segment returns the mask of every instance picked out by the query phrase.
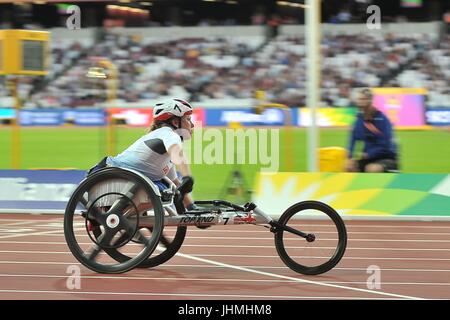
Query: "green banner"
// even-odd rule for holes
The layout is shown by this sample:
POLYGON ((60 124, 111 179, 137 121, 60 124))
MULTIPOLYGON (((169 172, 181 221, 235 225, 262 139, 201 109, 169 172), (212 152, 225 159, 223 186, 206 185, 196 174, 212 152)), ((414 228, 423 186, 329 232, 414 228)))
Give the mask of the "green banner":
POLYGON ((276 215, 280 214, 291 205, 297 202, 305 200, 315 200, 322 201, 330 205, 342 215, 353 216, 450 216, 450 174, 405 174, 335 173, 260 173, 256 180, 255 193, 253 200, 261 209, 266 211, 270 214, 276 215))

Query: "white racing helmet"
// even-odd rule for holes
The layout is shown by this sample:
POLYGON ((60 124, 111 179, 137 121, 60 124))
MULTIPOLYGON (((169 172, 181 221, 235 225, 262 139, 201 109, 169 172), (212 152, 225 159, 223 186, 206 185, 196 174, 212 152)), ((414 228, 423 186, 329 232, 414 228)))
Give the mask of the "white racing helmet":
POLYGON ((183 100, 179 99, 171 99, 161 103, 157 103, 153 111, 153 116, 154 120, 158 120, 163 121, 167 120, 173 117, 177 117, 181 118, 183 116, 188 114, 192 114, 193 109, 191 105, 187 102, 183 100))
MULTIPOLYGON (((179 99, 171 99, 161 103, 157 103, 153 111, 153 119, 159 121, 166 121, 174 117, 180 119, 185 115, 193 114, 193 107, 189 103, 183 100, 179 99)), ((180 128, 174 128, 175 130, 180 136, 183 140, 187 140, 191 138, 190 131, 184 129, 180 128)))

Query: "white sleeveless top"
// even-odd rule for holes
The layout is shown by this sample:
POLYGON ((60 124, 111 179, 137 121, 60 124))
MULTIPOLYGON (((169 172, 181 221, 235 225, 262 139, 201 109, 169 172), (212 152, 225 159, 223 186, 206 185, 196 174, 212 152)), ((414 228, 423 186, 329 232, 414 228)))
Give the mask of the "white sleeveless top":
POLYGON ((132 169, 140 172, 148 177, 152 180, 159 180, 166 176, 173 180, 176 176, 176 172, 174 166, 170 160, 170 157, 167 151, 172 145, 177 144, 181 147, 182 143, 180 136, 174 132, 170 127, 162 127, 151 132, 143 136, 121 153, 114 157, 111 156, 107 158, 107 164, 112 166, 132 169))

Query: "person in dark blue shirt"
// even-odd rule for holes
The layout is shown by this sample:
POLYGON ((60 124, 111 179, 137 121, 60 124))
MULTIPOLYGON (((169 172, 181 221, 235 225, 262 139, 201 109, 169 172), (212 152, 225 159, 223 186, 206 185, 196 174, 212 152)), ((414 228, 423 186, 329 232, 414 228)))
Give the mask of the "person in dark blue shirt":
POLYGON ((394 172, 398 170, 398 163, 397 148, 394 139, 392 125, 386 115, 375 108, 372 104, 372 94, 370 89, 363 89, 358 95, 356 103, 359 110, 357 117, 352 129, 348 151, 348 155, 347 170, 353 172, 394 172), (363 153, 361 159, 355 160, 353 157, 356 141, 364 141, 363 153))

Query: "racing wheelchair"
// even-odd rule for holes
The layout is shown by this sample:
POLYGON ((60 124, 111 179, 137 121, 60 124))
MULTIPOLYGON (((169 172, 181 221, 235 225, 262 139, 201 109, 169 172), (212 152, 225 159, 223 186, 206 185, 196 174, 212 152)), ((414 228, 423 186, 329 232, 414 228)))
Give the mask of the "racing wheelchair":
POLYGON ((276 220, 261 210, 253 203, 247 203, 243 206, 220 200, 208 200, 194 201, 198 208, 187 212, 183 204, 184 195, 192 191, 193 179, 189 177, 183 179, 181 185, 177 187, 167 178, 168 189, 160 191, 152 181, 137 171, 114 167, 106 167, 86 177, 77 187, 68 202, 64 218, 64 233, 67 244, 72 253, 79 262, 91 270, 101 273, 124 273, 136 267, 143 268, 151 268, 162 264, 174 256, 183 244, 188 226, 195 226, 201 229, 216 225, 250 224, 267 228, 274 234, 276 251, 281 259, 290 269, 305 275, 316 275, 329 271, 340 261, 344 254, 347 243, 347 234, 345 225, 342 219, 334 209, 324 203, 316 201, 304 201, 292 205, 276 220))

